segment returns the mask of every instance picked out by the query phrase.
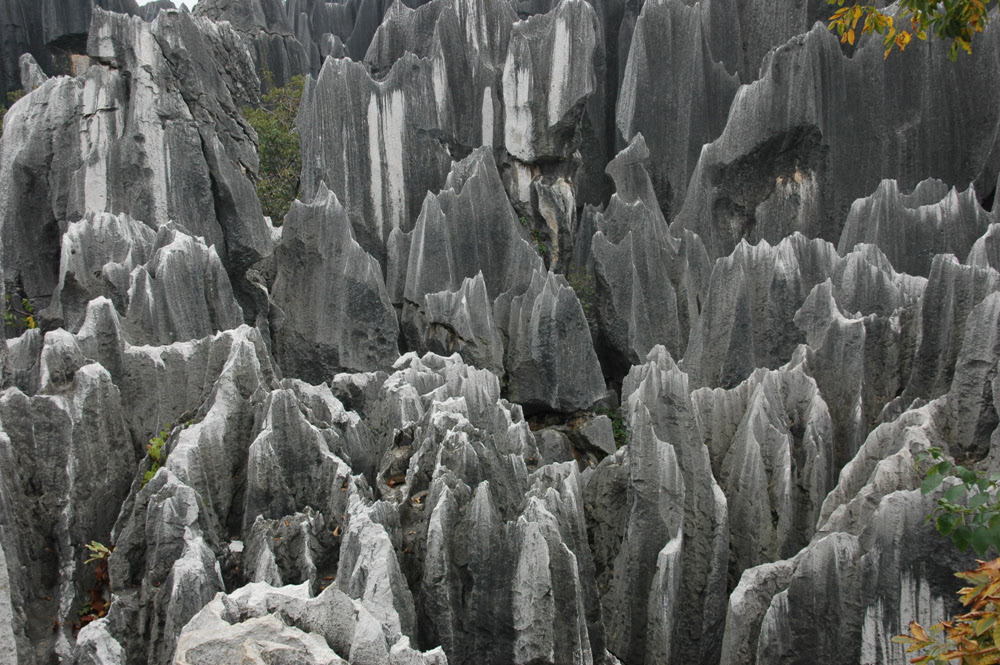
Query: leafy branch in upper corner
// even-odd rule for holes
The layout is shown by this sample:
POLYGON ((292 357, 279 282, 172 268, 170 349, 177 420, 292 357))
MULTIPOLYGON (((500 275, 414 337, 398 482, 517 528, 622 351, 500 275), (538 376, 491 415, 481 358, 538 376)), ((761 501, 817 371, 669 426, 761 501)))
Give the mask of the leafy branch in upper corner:
MULTIPOLYGON (((276 225, 280 225, 298 193, 301 168, 301 150, 295 122, 304 88, 305 78, 297 75, 284 87, 273 87, 262 96, 261 107, 245 107, 242 113, 257 133, 259 142, 259 170, 256 181, 256 189, 265 215, 270 217, 276 225)), ((270 72, 264 70, 262 77, 268 85, 272 79, 270 72)))
POLYGON ((876 33, 882 37, 886 58, 895 47, 903 51, 914 37, 924 41, 931 35, 951 43, 947 55, 952 61, 956 60, 960 49, 972 54, 971 42, 975 34, 983 32, 989 20, 988 7, 993 0, 900 0, 898 4, 899 12, 895 18, 882 12, 873 4, 856 4, 845 6, 845 0, 827 0, 829 4, 840 6, 829 19, 829 29, 837 31, 841 38, 841 42, 853 45, 859 34, 857 25, 861 24, 860 35, 876 33))

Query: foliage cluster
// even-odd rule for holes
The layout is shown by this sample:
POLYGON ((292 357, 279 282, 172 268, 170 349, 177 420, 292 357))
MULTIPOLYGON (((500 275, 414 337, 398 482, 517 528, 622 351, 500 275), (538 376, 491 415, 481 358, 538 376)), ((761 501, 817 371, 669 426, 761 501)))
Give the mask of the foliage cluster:
MULTIPOLYGON (((259 108, 247 107, 243 108, 243 115, 255 130, 259 141, 259 170, 256 182, 257 193, 265 215, 271 217, 275 225, 280 225, 298 194, 301 169, 301 150, 295 122, 304 88, 305 78, 297 75, 284 87, 273 87, 262 96, 262 104, 259 108)), ((271 73, 265 71, 262 76, 267 83, 271 80, 271 73)))
POLYGON ((931 35, 951 43, 948 52, 949 59, 955 61, 961 49, 971 54, 971 42, 975 33, 982 33, 989 20, 988 7, 993 0, 899 0, 898 13, 895 18, 879 10, 874 4, 856 4, 845 6, 845 0, 827 0, 829 4, 837 4, 840 8, 830 17, 829 28, 838 32, 842 43, 854 44, 859 35, 858 28, 860 22, 860 35, 876 33, 882 37, 886 58, 896 47, 902 52, 914 37, 924 41, 931 35))
MULTIPOLYGON (((978 568, 955 574, 970 584, 958 592, 960 601, 969 610, 949 620, 940 621, 926 629, 916 621, 910 621, 908 634, 895 636, 892 641, 906 646, 906 653, 924 652, 912 658, 911 663, 924 664, 957 662, 963 665, 1000 665, 1000 558, 992 561, 978 561, 978 568)), ((997 496, 1000 474, 986 475, 945 458, 940 448, 932 448, 914 457, 917 470, 925 475, 920 490, 925 495, 936 490, 949 478, 958 480, 945 491, 927 520, 933 523, 940 534, 951 539, 954 545, 963 553, 971 545, 981 557, 992 547, 1000 553, 1000 501, 997 496)))
POLYGON ((941 621, 926 629, 914 620, 909 623, 909 634, 893 637, 894 642, 906 645, 906 653, 924 651, 922 655, 913 658, 910 662, 920 664, 957 662, 967 665, 1000 665, 1000 621, 1000 559, 986 562, 980 560, 978 568, 955 574, 970 585, 958 591, 959 599, 968 610, 949 621, 941 621))
POLYGON ((940 448, 932 448, 926 453, 917 454, 916 461, 918 469, 930 463, 920 489, 924 495, 936 490, 948 477, 958 479, 957 483, 948 488, 939 500, 936 508, 926 519, 933 522, 940 534, 950 538, 959 551, 965 551, 971 545, 979 556, 983 556, 991 546, 1000 553, 1000 504, 996 497, 997 483, 1000 479, 1000 474, 994 474, 988 477, 981 473, 957 464, 945 458, 940 448))
POLYGON ((3 316, 6 326, 15 328, 32 329, 38 327, 34 308, 28 299, 24 297, 20 297, 20 310, 14 303, 8 293, 4 295, 5 304, 3 316))
POLYGON ((108 547, 96 541, 92 541, 84 547, 90 552, 84 564, 97 563, 95 570, 95 586, 88 590, 89 599, 86 603, 78 612, 79 621, 72 624, 75 633, 85 625, 106 615, 109 604, 107 598, 111 591, 108 567, 108 558, 115 547, 108 547))
POLYGON ((0 106, 0 137, 2 137, 3 129, 3 121, 7 111, 10 106, 20 99, 26 94, 24 90, 16 90, 7 93, 7 103, 6 107, 0 106))
POLYGON ((142 483, 143 487, 154 477, 165 461, 166 455, 163 448, 170 435, 172 429, 170 424, 167 424, 161 432, 156 436, 152 438, 147 446, 147 450, 152 461, 150 469, 145 473, 142 483))

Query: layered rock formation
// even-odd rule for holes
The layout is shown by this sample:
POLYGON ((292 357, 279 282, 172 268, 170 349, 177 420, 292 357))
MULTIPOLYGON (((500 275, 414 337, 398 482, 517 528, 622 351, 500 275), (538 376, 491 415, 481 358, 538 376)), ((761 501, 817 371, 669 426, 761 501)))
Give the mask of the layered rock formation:
POLYGON ((997 212, 1000 30, 993 23, 953 65, 939 43, 917 43, 886 60, 873 39, 843 48, 822 25, 828 3, 760 0, 541 1, 201 0, 191 13, 169 3, 0 0, 0 92, 22 86, 30 92, 7 112, 0 147, 0 230, 7 337, 0 354, 0 664, 269 663, 598 665, 905 662, 892 638, 914 619, 930 624, 956 610, 952 572, 973 562, 924 523, 939 494, 922 495, 914 460, 933 446, 977 469, 995 471, 1000 421, 1000 249, 997 212), (256 193, 259 139, 239 111, 298 74, 309 74, 296 126, 303 154, 299 196, 284 220, 265 221, 256 193))

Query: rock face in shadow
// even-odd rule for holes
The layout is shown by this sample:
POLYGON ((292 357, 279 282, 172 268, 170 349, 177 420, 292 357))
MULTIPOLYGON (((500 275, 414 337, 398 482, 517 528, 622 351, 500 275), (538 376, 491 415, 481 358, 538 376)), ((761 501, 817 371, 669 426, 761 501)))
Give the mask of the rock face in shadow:
POLYGON ((646 170, 649 154, 642 134, 637 134, 630 145, 610 163, 607 170, 614 180, 617 189, 606 209, 595 214, 593 222, 597 229, 591 242, 596 286, 597 316, 602 332, 622 363, 637 364, 655 345, 662 345, 673 354, 681 355, 686 349, 691 328, 699 315, 700 301, 704 298, 711 272, 711 265, 698 237, 686 231, 681 238, 673 237, 660 210, 653 186, 646 170))
POLYGON ((990 97, 997 89, 992 78, 1000 51, 1000 31, 985 32, 975 56, 954 68, 944 54, 945 44, 928 43, 897 58, 883 59, 882 47, 874 41, 862 42, 850 60, 841 53, 836 38, 821 25, 793 39, 763 60, 761 79, 737 91, 723 134, 704 148, 692 175, 686 198, 672 223, 700 234, 711 257, 726 256, 740 240, 775 242, 795 231, 834 242, 839 238, 852 201, 873 191, 883 178, 894 177, 905 190, 930 175, 963 189, 971 181, 993 182, 998 167, 995 146, 999 107, 990 97), (920 88, 923 99, 934 99, 935 120, 926 117, 910 132, 896 132, 891 129, 920 113, 910 91, 920 88), (954 124, 964 104, 991 109, 976 127, 954 124), (903 74, 916 77, 908 87, 893 84, 903 74), (948 145, 969 146, 959 151, 941 151, 934 147, 948 145), (858 109, 860 113, 848 118, 842 108, 858 109))
POLYGON ((574 291, 560 275, 536 271, 526 292, 510 300, 507 319, 501 318, 500 324, 508 339, 505 356, 510 398, 531 410, 546 410, 570 412, 586 409, 605 395, 605 385, 583 310, 574 291))
POLYGON ((280 244, 276 250, 277 274, 273 292, 274 304, 281 309, 283 320, 276 328, 274 336, 276 357, 289 374, 316 383, 326 380, 341 371, 362 371, 388 367, 398 355, 396 344, 398 327, 395 314, 387 295, 378 263, 355 241, 347 214, 334 193, 321 186, 311 204, 295 202, 285 220, 280 244), (339 295, 335 300, 326 296, 329 291, 339 295))
POLYGON ((739 84, 734 72, 728 72, 711 47, 712 27, 706 11, 710 13, 715 2, 691 6, 679 0, 644 3, 636 23, 618 101, 617 127, 628 142, 641 132, 651 152, 650 175, 658 201, 669 220, 684 200, 689 179, 704 145, 718 138, 725 126, 729 107, 739 84))

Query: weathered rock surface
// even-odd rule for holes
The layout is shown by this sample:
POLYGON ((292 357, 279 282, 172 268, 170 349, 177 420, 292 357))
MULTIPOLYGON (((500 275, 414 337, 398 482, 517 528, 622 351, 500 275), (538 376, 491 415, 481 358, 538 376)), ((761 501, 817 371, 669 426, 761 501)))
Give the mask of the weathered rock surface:
POLYGON ((216 21, 228 21, 236 31, 244 35, 250 47, 256 69, 260 74, 263 87, 280 87, 286 85, 292 77, 310 73, 310 58, 302 44, 296 38, 280 0, 200 0, 193 11, 196 16, 204 16, 216 21))
POLYGON ((151 25, 139 19, 95 9, 87 53, 97 63, 77 78, 51 78, 8 112, 1 151, 0 188, 4 193, 2 207, 5 281, 22 283, 27 297, 45 302, 58 282, 61 228, 92 213, 126 214, 155 228, 174 220, 218 249, 221 260, 240 288, 243 271, 270 250, 269 240, 247 170, 257 171, 254 133, 239 114, 240 105, 257 97, 257 83, 251 62, 233 29, 181 12, 162 12, 151 25))
POLYGON ((928 276, 935 255, 949 253, 961 257, 967 256, 975 243, 987 230, 991 217, 981 206, 972 187, 960 193, 953 187, 950 191, 941 181, 922 181, 911 194, 901 194, 896 180, 883 180, 872 196, 857 200, 852 205, 839 241, 838 250, 843 255, 862 242, 876 245, 883 251, 896 270, 913 275, 928 276))
POLYGON ((506 317, 499 317, 508 339, 505 355, 510 398, 531 410, 546 410, 571 412, 588 408, 605 395, 605 386, 597 356, 592 345, 589 328, 582 308, 574 291, 562 277, 549 272, 536 271, 526 292, 511 299, 506 317))
POLYGON ((863 41, 850 59, 842 54, 836 38, 821 25, 790 41, 763 60, 761 79, 737 91, 722 135, 702 150, 683 204, 672 223, 700 234, 711 257, 726 256, 741 239, 774 242, 795 231, 837 242, 853 200, 873 192, 881 179, 894 178, 907 190, 930 175, 962 189, 972 181, 993 182, 998 167, 995 144, 998 115, 992 64, 1000 57, 1000 30, 985 35, 977 54, 957 67, 945 65, 944 44, 927 43, 899 58, 883 59, 883 50, 876 40, 863 41), (955 112, 966 104, 990 110, 977 126, 955 124, 955 112), (916 98, 933 99, 934 120, 914 107, 916 98), (921 119, 910 132, 896 132, 891 129, 918 115, 921 119), (892 83, 905 72, 915 77, 908 87, 892 83), (942 153, 935 147, 946 145, 969 146, 961 150, 942 153), (863 109, 863 114, 847 117, 843 108, 863 109), (916 87, 922 91, 918 97, 910 94, 916 87))
POLYGON ((281 242, 276 249, 277 277, 273 289, 273 302, 281 311, 282 321, 275 326, 274 340, 276 357, 289 375, 319 383, 342 371, 358 372, 389 367, 398 355, 397 346, 398 326, 396 316, 388 297, 379 264, 355 239, 347 213, 335 194, 322 185, 311 203, 294 202, 282 228, 281 242))

